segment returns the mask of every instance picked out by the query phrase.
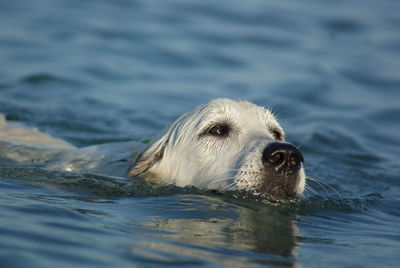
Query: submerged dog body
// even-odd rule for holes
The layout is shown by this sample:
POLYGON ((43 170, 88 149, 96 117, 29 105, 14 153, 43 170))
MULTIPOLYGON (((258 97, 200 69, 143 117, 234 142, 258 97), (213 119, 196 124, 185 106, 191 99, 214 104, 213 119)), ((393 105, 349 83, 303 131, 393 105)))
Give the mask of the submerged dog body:
MULTIPOLYGON (((145 150, 140 150, 137 143, 120 143, 92 146, 80 149, 74 148, 59 148, 51 154, 46 155, 46 168, 80 172, 89 172, 115 176, 140 177, 156 185, 172 183, 178 186, 194 185, 200 188, 209 188, 221 190, 249 190, 264 191, 274 195, 299 197, 303 192, 305 187, 305 176, 303 166, 303 157, 296 147, 284 141, 284 132, 270 111, 249 102, 226 99, 217 99, 197 107, 181 116, 167 129, 165 133, 145 150), (138 153, 132 153, 135 149, 138 153)), ((0 149, 0 159, 14 154, 5 152, 0 149)), ((2 141, 7 140, 3 134, 2 141)))
POLYGON ((249 102, 226 99, 216 99, 204 105, 199 106, 178 118, 164 134, 134 161, 132 166, 127 175, 141 177, 155 184, 174 183, 179 186, 192 185, 203 188, 211 188, 223 190, 234 190, 238 189, 266 191, 275 195, 300 196, 305 189, 305 174, 302 166, 303 158, 300 152, 292 144, 284 142, 284 132, 270 111, 249 102))

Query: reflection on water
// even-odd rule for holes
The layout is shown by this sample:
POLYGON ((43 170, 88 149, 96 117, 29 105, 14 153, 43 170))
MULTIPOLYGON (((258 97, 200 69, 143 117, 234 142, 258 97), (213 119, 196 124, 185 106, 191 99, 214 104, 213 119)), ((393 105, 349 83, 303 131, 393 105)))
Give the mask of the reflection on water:
MULTIPOLYGON (((143 226, 148 228, 163 231, 151 236, 162 238, 168 243, 151 242, 145 241, 145 245, 163 253, 176 254, 177 251, 181 255, 196 258, 212 259, 213 261, 220 262, 228 267, 235 266, 235 258, 231 260, 227 259, 221 260, 219 254, 223 253, 227 253, 237 257, 241 255, 241 251, 250 251, 265 254, 270 257, 260 257, 260 259, 250 260, 244 255, 241 257, 247 262, 257 262, 267 264, 273 264, 283 266, 294 266, 294 259, 288 258, 295 255, 295 250, 299 243, 296 238, 299 234, 298 229, 294 223, 294 216, 283 215, 277 211, 272 207, 264 206, 261 211, 237 206, 229 207, 229 217, 218 217, 208 218, 200 217, 196 219, 185 219, 181 218, 175 219, 161 219, 145 223, 143 226), (287 258, 281 258, 278 256, 284 256, 287 258), (225 249, 229 245, 229 250, 225 249), (270 255, 278 255, 273 257, 270 255)), ((212 198, 201 198, 203 202, 208 202, 210 206, 215 206, 222 201, 212 198)))
MULTIPOLYGON (((122 235, 129 239, 134 239, 135 243, 125 242, 130 250, 129 255, 140 262, 188 264, 204 263, 204 261, 219 263, 229 267, 240 266, 244 263, 255 263, 294 267, 299 234, 295 223, 297 210, 287 206, 267 205, 245 193, 223 194, 212 191, 204 191, 191 187, 183 188, 168 186, 154 188, 141 180, 128 182, 122 179, 91 174, 81 174, 69 172, 47 170, 34 166, 21 167, 11 164, 0 168, 0 177, 17 179, 33 183, 35 187, 59 194, 65 192, 62 199, 44 195, 32 195, 31 199, 44 204, 31 209, 21 209, 21 213, 41 215, 51 215, 51 205, 63 206, 64 200, 78 200, 82 205, 62 209, 62 216, 66 213, 77 213, 89 218, 98 217, 106 222, 111 218, 116 219, 130 214, 134 221, 122 224, 117 222, 118 236, 122 235), (136 205, 140 208, 142 202, 149 203, 143 207, 151 217, 138 221, 135 210, 136 205), (121 202, 128 202, 130 209, 126 209, 121 202), (104 207, 107 203, 112 206, 108 210, 104 207), (131 227, 140 231, 131 232, 131 227), (164 204, 150 199, 155 198, 164 204), (122 196, 127 197, 119 201, 122 196), (249 252, 254 252, 249 257, 249 252), (238 265, 239 259, 242 264, 238 265)), ((74 227, 66 225, 67 229, 86 228, 80 223, 74 227)), ((100 231, 97 240, 109 239, 106 235, 103 239, 100 231)), ((55 223, 52 227, 59 228, 59 224, 55 223)), ((81 244, 80 239, 75 242, 81 244)))

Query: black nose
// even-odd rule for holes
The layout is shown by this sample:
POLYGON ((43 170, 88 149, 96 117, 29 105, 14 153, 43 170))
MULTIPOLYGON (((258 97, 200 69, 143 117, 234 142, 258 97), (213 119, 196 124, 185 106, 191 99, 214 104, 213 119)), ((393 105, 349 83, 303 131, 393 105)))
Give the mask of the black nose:
POLYGON ((289 143, 275 142, 271 143, 264 149, 262 157, 264 165, 272 166, 278 169, 288 168, 290 170, 296 170, 300 168, 301 164, 304 160, 303 156, 299 150, 293 145, 289 143))

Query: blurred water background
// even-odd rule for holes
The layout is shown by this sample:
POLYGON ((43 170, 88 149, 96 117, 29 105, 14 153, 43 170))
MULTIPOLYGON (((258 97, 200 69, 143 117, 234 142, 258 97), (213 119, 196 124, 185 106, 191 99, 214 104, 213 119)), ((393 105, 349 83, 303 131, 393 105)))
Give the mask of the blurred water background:
POLYGON ((400 2, 392 0, 271 1, 251 0, 247 1, 119 0, 36 0, 12 1, 0 0, 0 111, 8 119, 36 127, 79 146, 127 140, 143 141, 154 136, 186 110, 217 97, 244 99, 273 109, 287 133, 287 139, 300 146, 305 156, 307 174, 328 184, 324 186, 309 182, 318 193, 307 192, 303 200, 291 206, 271 206, 257 200, 189 189, 167 187, 161 191, 140 192, 129 190, 122 181, 83 174, 68 174, 0 163, 0 267, 164 267, 400 267, 400 120, 400 2))

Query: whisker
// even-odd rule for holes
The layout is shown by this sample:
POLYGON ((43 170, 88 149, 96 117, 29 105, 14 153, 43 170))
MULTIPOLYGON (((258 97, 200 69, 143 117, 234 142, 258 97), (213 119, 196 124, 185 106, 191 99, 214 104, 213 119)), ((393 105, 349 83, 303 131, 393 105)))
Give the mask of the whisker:
POLYGON ((305 185, 305 189, 317 195, 319 195, 319 193, 314 189, 310 186, 309 185, 305 185))
POLYGON ((323 188, 323 190, 327 193, 329 193, 328 189, 318 180, 310 177, 307 177, 308 180, 312 181, 318 185, 322 188, 323 188))
POLYGON ((222 178, 208 183, 207 186, 217 183, 224 181, 232 180, 234 178, 230 177, 224 177, 226 178, 222 178))
POLYGON ((317 179, 310 177, 307 176, 306 179, 307 179, 314 182, 324 189, 327 193, 329 193, 328 189, 330 189, 331 190, 341 198, 342 198, 340 194, 335 188, 328 184, 318 179, 317 179))
MULTIPOLYGON (((221 182, 230 180, 234 180, 234 176, 228 176, 228 175, 225 177, 223 177, 219 179, 212 181, 207 184, 207 186, 221 182)), ((240 171, 240 169, 236 168, 231 168, 233 169, 229 169, 225 172, 227 173, 236 172, 240 171)))
POLYGON ((236 186, 236 182, 235 181, 230 184, 222 188, 221 191, 227 190, 230 191, 228 190, 233 190, 233 187, 236 186))

